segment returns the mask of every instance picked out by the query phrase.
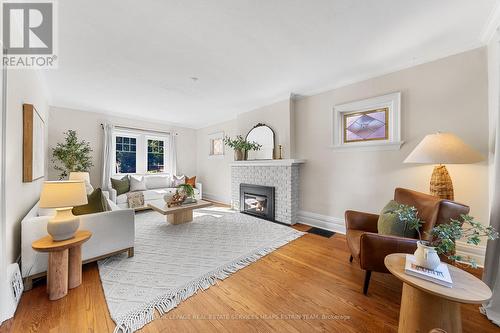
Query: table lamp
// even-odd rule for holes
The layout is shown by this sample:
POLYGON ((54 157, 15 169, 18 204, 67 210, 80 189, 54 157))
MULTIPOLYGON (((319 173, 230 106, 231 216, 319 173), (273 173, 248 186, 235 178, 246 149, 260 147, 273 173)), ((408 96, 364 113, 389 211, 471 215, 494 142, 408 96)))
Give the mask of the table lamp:
POLYGON ((485 158, 478 152, 465 143, 458 137, 451 133, 439 133, 426 135, 423 139, 408 156, 403 163, 437 164, 434 168, 431 178, 430 185, 430 194, 443 199, 454 200, 454 194, 452 181, 448 172, 444 164, 469 164, 482 161, 485 158))
POLYGON ((80 222, 79 217, 73 215, 72 210, 73 206, 83 205, 88 203, 84 181, 46 181, 43 185, 39 206, 41 208, 56 208, 56 215, 47 223, 47 231, 52 237, 54 241, 60 241, 72 238, 77 230, 80 222))
POLYGON ((89 172, 70 172, 69 176, 69 180, 72 181, 84 181, 87 193, 88 194, 92 193, 93 189, 93 188, 90 182, 90 177, 89 172))

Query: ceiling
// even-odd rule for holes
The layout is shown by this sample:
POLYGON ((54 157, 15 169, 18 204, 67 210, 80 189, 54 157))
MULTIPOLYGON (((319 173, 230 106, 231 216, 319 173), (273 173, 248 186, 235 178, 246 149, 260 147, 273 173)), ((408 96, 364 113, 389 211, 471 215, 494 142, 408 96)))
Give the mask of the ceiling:
POLYGON ((292 93, 307 95, 481 46, 481 36, 496 7, 496 0, 313 0, 216 0, 134 0, 66 0, 58 2, 59 32, 58 69, 45 71, 52 105, 64 107, 158 120, 195 128, 234 118, 236 114, 287 98, 292 93))

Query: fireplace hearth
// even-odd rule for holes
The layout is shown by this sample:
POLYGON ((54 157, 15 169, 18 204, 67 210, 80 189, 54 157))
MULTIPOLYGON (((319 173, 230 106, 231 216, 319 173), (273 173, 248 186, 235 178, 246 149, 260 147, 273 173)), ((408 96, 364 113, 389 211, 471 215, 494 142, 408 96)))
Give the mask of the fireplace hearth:
POLYGON ((247 184, 240 184, 240 212, 251 215, 271 221, 275 221, 275 187, 247 184))

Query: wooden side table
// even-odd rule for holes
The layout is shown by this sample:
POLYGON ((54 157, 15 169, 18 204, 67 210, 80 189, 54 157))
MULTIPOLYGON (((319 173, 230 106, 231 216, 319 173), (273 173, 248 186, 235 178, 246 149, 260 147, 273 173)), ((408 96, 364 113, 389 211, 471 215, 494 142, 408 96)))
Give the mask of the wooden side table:
POLYGON ((391 273, 403 282, 403 288, 399 320, 398 332, 402 333, 415 332, 428 332, 432 329, 439 328, 449 332, 462 332, 462 325, 460 307, 460 303, 480 304, 492 298, 492 292, 486 284, 469 273, 454 266, 447 265, 453 282, 453 287, 449 288, 406 274, 404 270, 406 254, 391 254, 385 257, 385 265, 391 273))
POLYGON ((68 290, 76 287, 80 285, 82 280, 82 270, 81 245, 91 237, 92 232, 84 230, 78 230, 73 238, 62 241, 54 241, 51 236, 47 236, 33 242, 31 247, 36 251, 49 253, 47 277, 47 290, 50 300, 57 300, 67 295, 68 290))

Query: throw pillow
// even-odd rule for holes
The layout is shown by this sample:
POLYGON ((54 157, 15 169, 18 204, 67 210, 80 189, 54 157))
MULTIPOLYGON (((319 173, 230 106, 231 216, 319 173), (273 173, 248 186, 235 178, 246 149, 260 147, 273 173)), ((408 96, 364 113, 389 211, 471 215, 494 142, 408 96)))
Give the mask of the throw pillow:
POLYGON ((185 183, 191 185, 194 189, 196 186, 196 176, 192 177, 190 177, 190 178, 186 176, 185 181, 185 183))
POLYGON ((130 182, 128 176, 124 176, 123 178, 119 179, 117 179, 111 178, 111 182, 112 188, 116 190, 117 191, 117 195, 120 195, 126 193, 130 191, 130 182))
POLYGON ((409 238, 417 238, 418 234, 416 230, 411 229, 407 226, 406 222, 401 221, 395 213, 391 213, 399 207, 399 203, 393 200, 391 200, 382 210, 379 216, 377 226, 379 234, 397 236, 409 238))
POLYGON ((145 176, 147 189, 170 188, 170 180, 168 176, 145 176))
POLYGON ((131 192, 140 191, 145 191, 147 190, 146 185, 145 177, 139 177, 131 176, 130 179, 130 190, 131 192))
POLYGON ((88 203, 84 205, 78 206, 73 207, 72 211, 74 215, 83 215, 96 213, 103 212, 107 210, 107 206, 106 199, 102 192, 100 188, 96 188, 91 194, 87 196, 88 203))
POLYGON ((186 182, 186 177, 184 175, 180 176, 175 176, 174 174, 173 178, 172 187, 177 187, 182 184, 185 184, 186 182))

